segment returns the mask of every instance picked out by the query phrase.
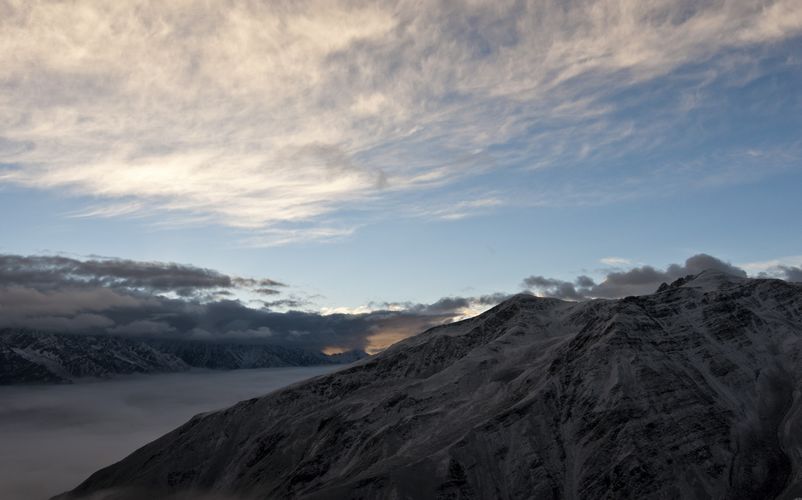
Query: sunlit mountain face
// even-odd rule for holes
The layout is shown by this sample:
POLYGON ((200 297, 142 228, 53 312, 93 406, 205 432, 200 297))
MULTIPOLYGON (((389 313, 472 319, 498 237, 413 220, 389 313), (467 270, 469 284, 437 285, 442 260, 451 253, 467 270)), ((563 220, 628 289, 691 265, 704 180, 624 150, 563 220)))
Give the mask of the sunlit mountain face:
MULTIPOLYGON (((241 397, 257 397, 315 373, 342 372, 258 403, 278 423, 288 419, 310 425, 293 437, 242 412, 213 422, 253 430, 263 441, 242 437, 237 449, 253 452, 225 471, 187 456, 169 458, 187 467, 143 471, 140 484, 124 469, 73 493, 101 495, 103 488, 136 486, 158 495, 205 495, 213 483, 230 494, 284 497, 531 498, 642 497, 648 490, 669 497, 801 498, 791 437, 778 449, 763 438, 792 430, 795 399, 785 397, 794 383, 798 302, 793 289, 802 279, 802 93, 802 4, 797 0, 579 0, 359 2, 340 0, 194 2, 0 1, 0 381, 15 402, 0 412, 0 436, 41 428, 40 439, 59 444, 64 427, 53 413, 92 429, 93 451, 104 447, 95 431, 140 425, 165 397, 155 386, 169 377, 244 388, 241 397), (702 435, 736 439, 704 449, 684 442, 631 442, 633 449, 670 449, 672 455, 624 457, 610 443, 633 429, 615 426, 638 408, 666 405, 703 415, 708 401, 720 415, 702 435), (440 435, 437 390, 477 426, 500 425, 520 404, 554 417, 552 423, 521 423, 517 430, 482 435, 511 442, 492 451, 493 462, 508 464, 486 477, 471 475, 491 457, 464 421, 440 435), (708 332, 698 344, 729 361, 701 366, 686 347, 652 339, 649 350, 621 337, 576 347, 604 321, 635 336, 708 332), (61 403, 73 384, 87 401, 102 400, 117 383, 133 389, 134 412, 96 412, 61 403), (617 367, 650 357, 640 385, 597 366, 622 355, 625 345, 633 349, 617 367), (561 314, 497 316, 498 310, 521 304, 553 304, 561 314), (602 385, 571 378, 562 341, 583 371, 610 375, 602 385), (521 359, 508 352, 507 335, 549 358, 521 359), (395 450, 409 435, 430 446, 373 456, 363 450, 395 450), (431 436, 463 442, 478 457, 474 463, 431 436), (578 432, 600 412, 615 421, 590 435, 578 432), (668 403, 661 399, 666 380, 688 391, 668 403), (534 388, 514 374, 526 372, 555 386, 534 388), (507 398, 480 408, 459 406, 483 396, 507 398), (737 325, 742 337, 721 340, 721 325, 737 325), (331 394, 354 404, 329 415, 331 394), (537 438, 522 449, 511 444, 524 430, 537 438), (266 452, 280 441, 294 452, 278 457, 266 452), (751 371, 757 358, 772 365, 764 374, 751 371), (407 479, 426 477, 427 484, 406 490, 407 479), (333 463, 316 449, 355 460, 333 463), (543 439, 545 428, 572 446, 543 439), (671 329, 656 317, 671 309, 671 329), (578 452, 580 435, 596 444, 578 452), (577 422, 562 411, 593 415, 577 422), (754 450, 754 460, 726 450, 754 450), (767 424, 730 428, 737 420, 767 424), (672 296, 697 313, 676 309, 672 296), (711 387, 681 386, 692 378, 711 387), (589 459, 613 469, 593 469, 589 459)), ((29 470, 60 469, 14 447, 0 453, 0 463, 19 468, 0 473, 0 498, 54 495, 162 434, 169 426, 144 425, 125 450, 86 454, 51 484, 33 484, 29 470)), ((171 416, 233 404, 220 390, 201 400, 170 400, 171 416)), ((639 414, 648 436, 662 425, 639 414)), ((223 444, 231 437, 199 433, 223 444)), ((678 425, 676 436, 696 432, 678 425)))

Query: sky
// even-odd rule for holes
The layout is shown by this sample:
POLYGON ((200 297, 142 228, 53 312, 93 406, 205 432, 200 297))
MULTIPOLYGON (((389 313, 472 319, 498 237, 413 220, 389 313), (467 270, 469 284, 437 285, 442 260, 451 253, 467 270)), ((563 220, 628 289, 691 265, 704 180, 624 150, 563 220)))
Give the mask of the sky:
POLYGON ((802 4, 797 0, 402 1, 50 2, 0 0, 0 227, 0 292, 9 294, 0 324, 62 328, 217 335, 218 330, 252 336, 309 338, 319 331, 343 332, 335 319, 349 323, 347 336, 304 343, 307 347, 377 348, 418 328, 480 312, 511 293, 526 291, 577 300, 629 292, 630 282, 647 268, 657 273, 636 287, 640 294, 700 262, 745 273, 793 279, 802 263, 802 4), (267 315, 284 325, 305 313, 297 327, 210 319, 209 310, 225 306, 241 315, 267 315), (189 273, 191 283, 133 282, 131 272, 177 272, 189 273), (88 306, 95 292, 118 301, 114 314, 88 306), (45 269, 51 281, 7 276, 45 269), (182 317, 175 309, 192 312, 184 328, 163 318, 182 317), (63 304, 77 288, 85 292, 86 303, 63 304), (70 273, 82 263, 123 262, 70 273), (214 274, 213 283, 195 281, 197 273, 214 274))

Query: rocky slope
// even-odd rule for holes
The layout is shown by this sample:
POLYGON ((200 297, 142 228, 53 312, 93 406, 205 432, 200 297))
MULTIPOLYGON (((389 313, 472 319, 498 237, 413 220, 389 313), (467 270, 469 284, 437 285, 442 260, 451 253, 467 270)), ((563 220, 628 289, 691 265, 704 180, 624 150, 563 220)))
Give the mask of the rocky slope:
MULTIPOLYGON (((157 373, 181 371, 192 368, 225 369, 306 366, 343 362, 344 358, 326 356, 321 353, 270 345, 264 345, 173 340, 138 339, 101 336, 65 335, 7 329, 0 332, 0 384, 39 383, 62 383, 85 377, 107 377, 115 375, 137 373, 157 373)), ((345 362, 350 362, 365 354, 355 351, 345 362)))
POLYGON ((738 279, 711 271, 662 287, 655 295, 574 303, 518 295, 476 318, 424 332, 354 366, 219 411, 198 415, 183 426, 95 474, 62 499, 196 498, 204 492, 218 498, 411 498, 570 498, 802 498, 802 414, 800 392, 802 373, 802 287, 781 281, 738 279))
POLYGON ((190 366, 212 369, 232 369, 318 365, 340 362, 336 359, 319 352, 288 348, 276 345, 228 343, 223 342, 219 343, 175 340, 147 340, 147 344, 163 352, 168 353, 179 358, 190 366))
POLYGON ((143 342, 104 336, 87 336, 48 334, 26 330, 2 330, 0 337, 0 384, 67 382, 83 377, 106 377, 118 374, 170 372, 186 370, 190 367, 178 357, 157 350, 143 342))

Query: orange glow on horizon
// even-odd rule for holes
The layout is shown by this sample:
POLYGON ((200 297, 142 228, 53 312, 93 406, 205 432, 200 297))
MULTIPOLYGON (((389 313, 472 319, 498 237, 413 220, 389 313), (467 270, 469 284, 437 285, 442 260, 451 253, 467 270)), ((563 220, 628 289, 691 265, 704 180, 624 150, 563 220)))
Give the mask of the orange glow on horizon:
POLYGON ((373 355, 382 351, 394 344, 415 334, 407 330, 383 330, 367 338, 368 343, 364 350, 369 354, 373 355))
POLYGON ((335 346, 326 346, 321 352, 326 355, 330 355, 339 354, 347 351, 348 350, 341 347, 335 346))

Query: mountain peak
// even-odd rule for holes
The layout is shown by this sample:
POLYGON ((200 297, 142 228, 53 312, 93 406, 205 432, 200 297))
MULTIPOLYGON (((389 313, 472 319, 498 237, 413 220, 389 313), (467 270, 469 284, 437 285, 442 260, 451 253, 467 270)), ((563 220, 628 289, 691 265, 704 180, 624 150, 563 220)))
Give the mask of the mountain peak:
POLYGON ((660 293, 670 289, 674 289, 682 287, 689 288, 700 288, 706 291, 711 291, 722 287, 723 286, 743 283, 747 278, 729 273, 725 271, 713 268, 704 270, 699 273, 686 275, 675 280, 670 284, 662 283, 655 293, 660 293))
POLYGON ((97 492, 116 491, 114 498, 164 497, 194 491, 213 491, 246 498, 628 498, 789 498, 802 489, 802 480, 795 473, 802 465, 802 456, 784 451, 799 449, 802 411, 793 391, 802 384, 802 287, 771 285, 770 280, 753 280, 707 270, 669 285, 674 290, 717 290, 715 301, 703 293, 652 294, 629 300, 567 302, 519 294, 474 319, 429 330, 356 365, 220 411, 204 414, 110 467, 98 472, 64 498, 105 498, 97 492))

